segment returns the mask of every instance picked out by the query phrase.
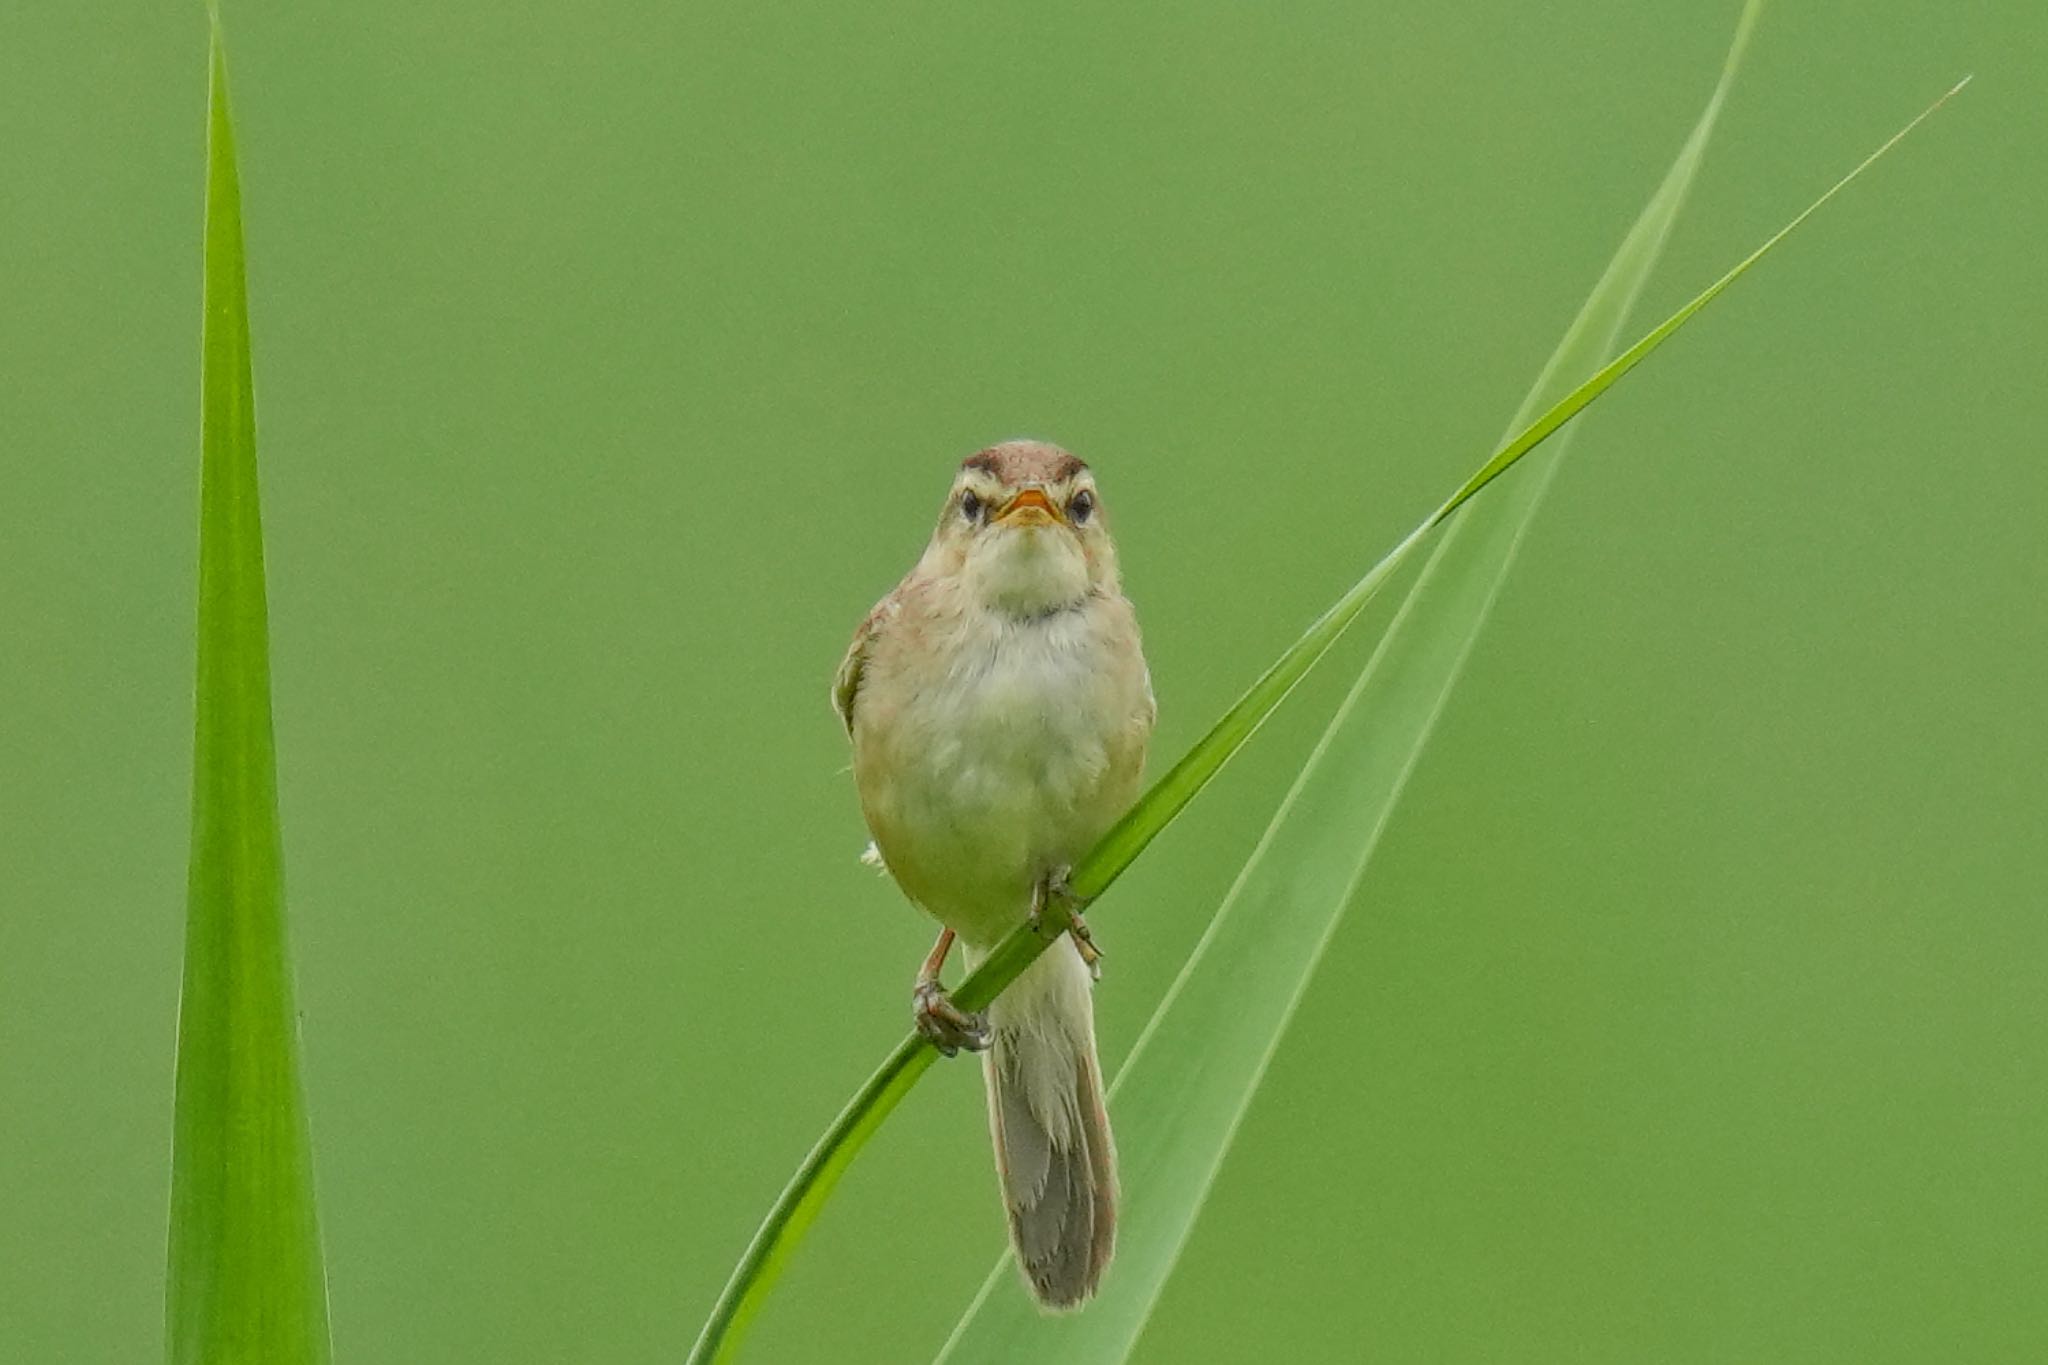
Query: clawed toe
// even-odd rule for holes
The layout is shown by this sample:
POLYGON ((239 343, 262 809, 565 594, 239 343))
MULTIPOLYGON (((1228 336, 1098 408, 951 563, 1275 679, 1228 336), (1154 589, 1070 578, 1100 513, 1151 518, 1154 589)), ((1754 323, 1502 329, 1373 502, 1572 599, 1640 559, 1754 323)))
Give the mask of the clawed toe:
POLYGON ((966 1011, 955 1005, 944 988, 934 981, 919 982, 913 991, 913 1017, 916 1030, 948 1057, 963 1049, 972 1052, 987 1050, 991 1040, 986 1014, 966 1011))
POLYGON ((1032 932, 1044 936, 1050 922, 1063 932, 1073 923, 1078 923, 1078 899, 1072 891, 1068 881, 1069 868, 1062 866, 1049 871, 1033 886, 1027 917, 1032 932))
POLYGON ((1027 919, 1033 933, 1045 936, 1049 918, 1072 938, 1075 948, 1093 979, 1100 981, 1102 951, 1096 944, 1080 910, 1080 902, 1068 880, 1070 869, 1063 866, 1050 870, 1034 888, 1027 919), (1055 917, 1049 917, 1047 911, 1056 906, 1062 913, 1055 917))
POLYGON ((1079 913, 1074 913, 1071 917, 1070 933, 1077 951, 1095 981, 1100 981, 1102 976, 1101 960, 1105 953, 1096 944, 1088 926, 1079 913))

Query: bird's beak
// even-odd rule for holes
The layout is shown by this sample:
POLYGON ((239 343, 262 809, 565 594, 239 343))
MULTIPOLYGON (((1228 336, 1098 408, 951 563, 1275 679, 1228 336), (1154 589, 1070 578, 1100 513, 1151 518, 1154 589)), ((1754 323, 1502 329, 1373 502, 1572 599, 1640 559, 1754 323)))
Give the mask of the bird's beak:
POLYGON ((1005 503, 995 518, 996 522, 1007 526, 1028 527, 1045 526, 1063 523, 1065 519, 1042 490, 1035 488, 1025 488, 1005 503))

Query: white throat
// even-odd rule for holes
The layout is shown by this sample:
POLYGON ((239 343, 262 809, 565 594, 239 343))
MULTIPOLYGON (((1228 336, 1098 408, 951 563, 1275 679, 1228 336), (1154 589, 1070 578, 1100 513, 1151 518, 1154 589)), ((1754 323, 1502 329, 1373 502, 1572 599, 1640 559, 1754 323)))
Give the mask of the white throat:
POLYGON ((976 601, 1003 614, 1024 619, 1042 617, 1076 605, 1087 599, 1090 587, 1086 557, 1072 533, 1058 526, 1038 527, 995 527, 975 540, 965 562, 966 581, 976 601))

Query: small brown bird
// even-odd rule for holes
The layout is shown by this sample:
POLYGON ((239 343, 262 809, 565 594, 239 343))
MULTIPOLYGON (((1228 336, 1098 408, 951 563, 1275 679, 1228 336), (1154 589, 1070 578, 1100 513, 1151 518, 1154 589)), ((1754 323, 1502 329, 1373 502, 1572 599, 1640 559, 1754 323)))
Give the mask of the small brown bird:
POLYGON ((852 740, 854 776, 876 854, 907 896, 944 925, 913 991, 916 1026, 950 1055, 958 1048, 987 1051, 984 1068, 999 1175, 1017 1261, 1035 1297, 1050 1309, 1074 1308, 1093 1294, 1114 1249, 1117 1181, 1091 1013, 1093 946, 1085 937, 1064 938, 1041 955, 980 1017, 957 1008, 938 984, 939 969, 956 934, 971 967, 1063 887, 1066 871, 1121 815, 1137 794, 1155 708, 1133 608, 1123 595, 1104 506, 1088 465, 1052 444, 1014 440, 977 453, 962 463, 922 559, 861 624, 835 679, 832 697, 852 740))

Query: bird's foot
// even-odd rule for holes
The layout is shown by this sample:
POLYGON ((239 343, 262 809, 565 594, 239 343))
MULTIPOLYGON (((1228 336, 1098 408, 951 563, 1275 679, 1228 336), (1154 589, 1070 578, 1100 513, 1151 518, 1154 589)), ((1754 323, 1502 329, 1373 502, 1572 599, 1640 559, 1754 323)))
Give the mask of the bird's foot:
POLYGON ((982 1013, 965 1011, 954 1004, 946 990, 935 980, 920 980, 913 989, 913 1017, 916 1030, 949 1057, 964 1049, 971 1052, 985 1051, 990 1045, 991 1038, 987 1016, 982 1013))
POLYGON ((1080 912, 1081 903, 1068 881, 1070 869, 1064 866, 1050 870, 1034 888, 1029 915, 1031 931, 1042 936, 1049 930, 1070 933, 1077 951, 1095 980, 1101 980, 1100 962, 1104 954, 1094 941, 1090 930, 1080 912))
POLYGON ((1095 944, 1089 926, 1078 912, 1072 912, 1069 933, 1082 960, 1087 967, 1093 980, 1100 981, 1102 976, 1101 960, 1105 953, 1095 944))

